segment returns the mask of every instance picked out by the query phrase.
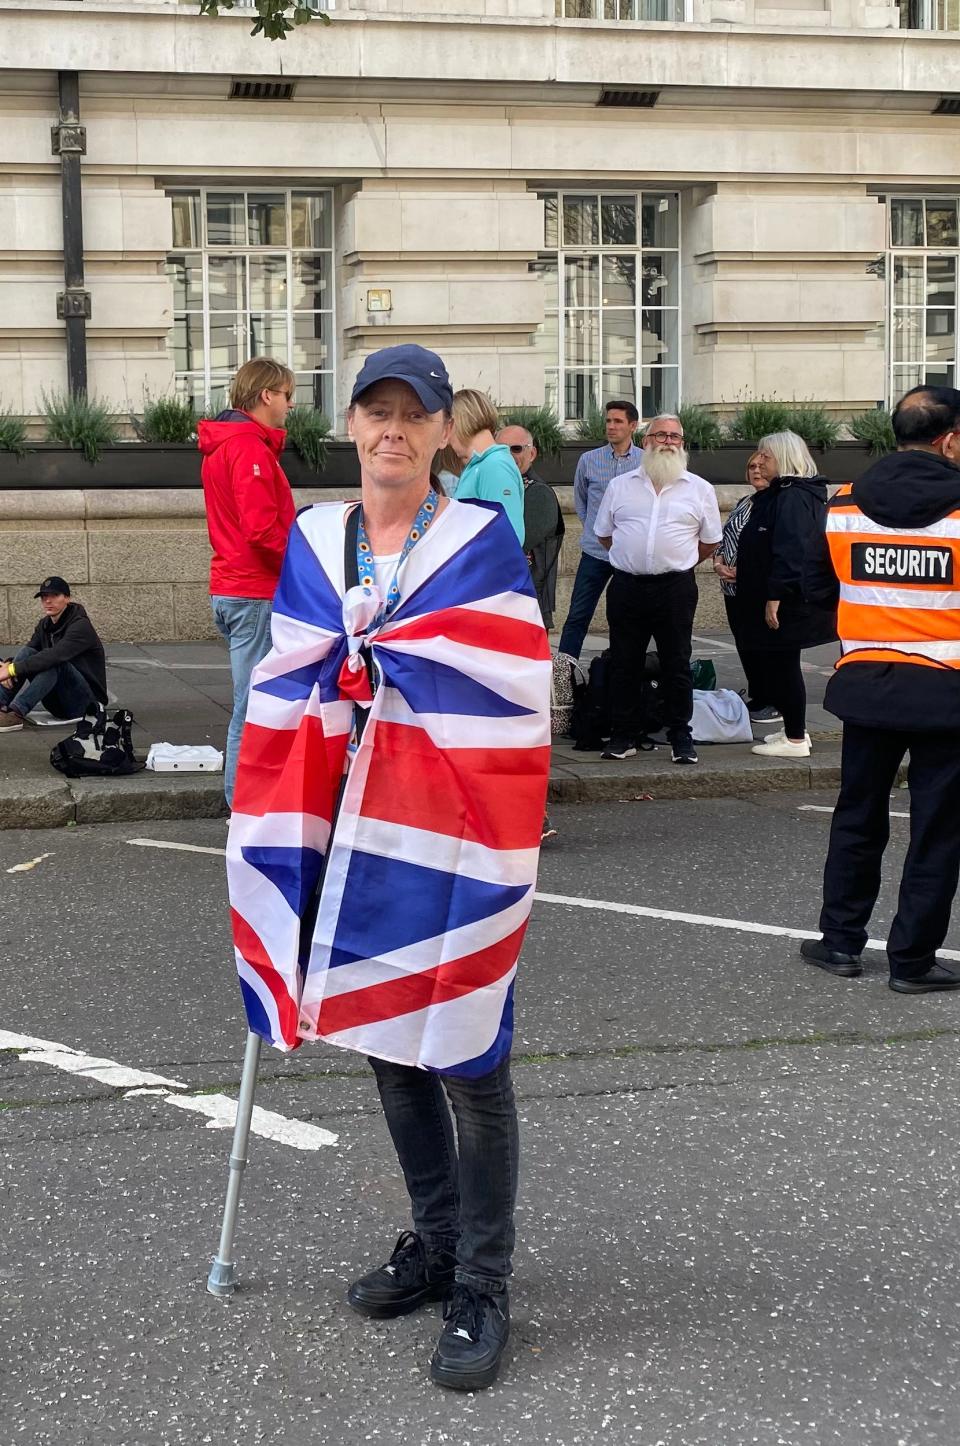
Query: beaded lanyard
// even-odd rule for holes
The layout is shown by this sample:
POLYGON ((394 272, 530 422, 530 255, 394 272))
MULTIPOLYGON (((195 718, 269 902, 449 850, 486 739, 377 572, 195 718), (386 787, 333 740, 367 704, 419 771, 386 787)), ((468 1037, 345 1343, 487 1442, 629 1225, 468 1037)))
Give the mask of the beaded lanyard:
MULTIPOLYGON (((388 619, 400 603, 401 597, 398 582, 399 570, 411 550, 427 530, 436 516, 438 505, 438 494, 431 487, 417 514, 399 557, 394 574, 383 605, 369 626, 378 626, 388 619)), ((359 585, 368 590, 375 585, 374 556, 365 528, 361 509, 357 534, 357 564, 359 585)))

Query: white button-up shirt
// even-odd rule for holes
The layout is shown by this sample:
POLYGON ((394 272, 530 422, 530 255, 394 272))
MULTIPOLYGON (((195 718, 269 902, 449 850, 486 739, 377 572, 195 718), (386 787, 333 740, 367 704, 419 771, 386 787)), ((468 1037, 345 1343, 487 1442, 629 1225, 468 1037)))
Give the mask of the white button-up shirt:
POLYGON ((699 543, 717 544, 723 531, 714 487, 698 475, 687 472, 657 492, 642 467, 612 480, 601 501, 595 524, 596 536, 613 538, 608 558, 616 570, 644 576, 686 571, 699 563, 699 543))

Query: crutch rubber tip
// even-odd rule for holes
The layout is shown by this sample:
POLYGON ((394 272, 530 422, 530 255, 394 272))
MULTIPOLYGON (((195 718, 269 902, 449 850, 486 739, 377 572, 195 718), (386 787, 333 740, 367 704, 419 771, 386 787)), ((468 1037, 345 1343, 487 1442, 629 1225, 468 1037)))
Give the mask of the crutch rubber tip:
POLYGON ((235 1268, 232 1262, 225 1262, 215 1259, 212 1264, 207 1281, 207 1289, 209 1293, 220 1298, 225 1298, 230 1296, 236 1291, 235 1268))

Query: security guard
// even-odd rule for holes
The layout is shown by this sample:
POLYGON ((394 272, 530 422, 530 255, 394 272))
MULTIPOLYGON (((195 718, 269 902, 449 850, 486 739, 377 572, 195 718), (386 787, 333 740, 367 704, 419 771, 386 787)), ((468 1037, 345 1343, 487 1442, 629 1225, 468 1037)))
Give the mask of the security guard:
POLYGON ((820 923, 822 941, 804 941, 800 953, 809 962, 842 977, 860 976, 868 922, 880 888, 882 856, 889 837, 889 795, 902 759, 909 751, 910 839, 901 882, 898 909, 887 941, 891 990, 911 994, 960 988, 960 975, 937 963, 936 952, 945 939, 960 872, 960 390, 924 385, 905 394, 892 415, 898 451, 882 459, 853 484, 841 489, 828 506, 825 539, 805 589, 812 600, 836 600, 842 653, 826 691, 825 706, 844 721, 840 787, 832 823, 820 923))

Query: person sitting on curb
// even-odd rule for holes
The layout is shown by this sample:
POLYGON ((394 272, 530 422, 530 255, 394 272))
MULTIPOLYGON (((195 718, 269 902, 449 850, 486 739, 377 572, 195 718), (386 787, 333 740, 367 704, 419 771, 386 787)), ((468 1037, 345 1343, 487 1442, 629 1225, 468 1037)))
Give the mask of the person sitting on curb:
POLYGON ((41 702, 53 716, 68 722, 81 717, 94 706, 108 702, 104 647, 83 605, 72 601, 70 585, 60 576, 45 577, 34 597, 40 598, 45 615, 38 623, 28 643, 0 666, 0 733, 19 731, 30 711, 41 702))

